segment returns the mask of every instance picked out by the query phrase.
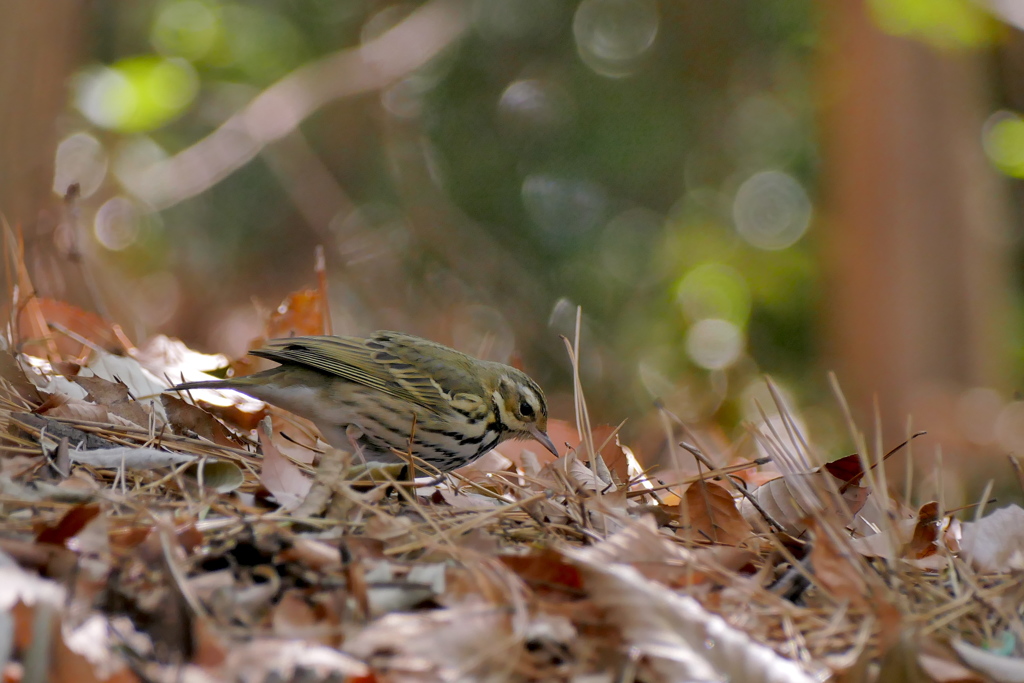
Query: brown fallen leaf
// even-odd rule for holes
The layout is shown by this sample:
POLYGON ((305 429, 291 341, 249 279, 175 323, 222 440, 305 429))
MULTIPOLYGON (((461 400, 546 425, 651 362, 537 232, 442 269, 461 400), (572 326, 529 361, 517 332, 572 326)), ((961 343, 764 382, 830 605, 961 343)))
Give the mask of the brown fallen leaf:
POLYGON ((938 541, 940 537, 943 518, 938 516, 938 502, 930 502, 925 504, 920 508, 912 537, 901 550, 901 556, 913 559, 922 559, 936 554, 939 549, 938 541))
POLYGON ((16 394, 31 405, 37 405, 42 402, 43 398, 36 387, 27 377, 24 369, 15 357, 9 351, 3 350, 0 354, 0 377, 11 385, 16 394))
POLYGON ((688 486, 678 507, 678 521, 688 520, 690 526, 679 531, 691 542, 737 545, 754 533, 750 523, 741 516, 730 491, 718 483, 701 480, 688 486))
POLYGON ((809 558, 815 579, 821 587, 839 601, 848 600, 851 604, 864 608, 868 607, 869 589, 867 581, 861 571, 857 556, 847 549, 838 547, 827 532, 817 520, 811 520, 810 527, 813 534, 813 543, 809 558))
POLYGON ((99 504, 87 504, 77 506, 67 511, 57 523, 41 530, 36 537, 36 542, 63 546, 66 541, 82 531, 89 522, 100 514, 101 508, 99 504))
POLYGON ((76 375, 70 379, 84 388, 87 392, 87 399, 97 404, 105 405, 124 402, 132 399, 128 387, 122 382, 109 381, 100 377, 76 375))
POLYGON ((563 595, 582 594, 583 584, 578 568, 564 558, 561 554, 549 549, 544 549, 525 555, 504 555, 497 558, 517 575, 540 596, 553 592, 563 595))
POLYGON ((88 391, 86 399, 104 408, 109 412, 140 426, 149 426, 151 413, 148 408, 143 402, 135 401, 128 386, 120 381, 112 381, 96 376, 88 376, 76 375, 70 379, 88 391))
POLYGON ((226 429, 212 414, 171 395, 162 394, 160 398, 169 422, 175 433, 180 434, 194 433, 215 443, 225 446, 235 446, 236 442, 232 440, 226 429))

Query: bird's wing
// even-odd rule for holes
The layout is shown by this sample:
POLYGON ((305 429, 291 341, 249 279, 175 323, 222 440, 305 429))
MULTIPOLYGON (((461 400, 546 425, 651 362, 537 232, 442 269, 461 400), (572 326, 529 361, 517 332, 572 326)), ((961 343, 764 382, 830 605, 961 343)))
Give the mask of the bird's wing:
POLYGON ((387 366, 393 378, 416 395, 432 396, 440 394, 448 401, 460 394, 479 396, 484 393, 478 370, 487 364, 455 350, 435 342, 402 333, 387 331, 377 331, 367 341, 367 346, 376 352, 374 357, 387 366))
POLYGON ((448 401, 439 385, 431 381, 431 377, 418 367, 408 342, 415 338, 396 333, 376 333, 368 339, 354 337, 312 336, 270 340, 263 348, 251 351, 252 354, 284 364, 297 364, 375 389, 400 400, 417 404, 434 411, 441 411, 446 408, 448 401), (389 334, 402 338, 401 349, 392 350, 389 334))

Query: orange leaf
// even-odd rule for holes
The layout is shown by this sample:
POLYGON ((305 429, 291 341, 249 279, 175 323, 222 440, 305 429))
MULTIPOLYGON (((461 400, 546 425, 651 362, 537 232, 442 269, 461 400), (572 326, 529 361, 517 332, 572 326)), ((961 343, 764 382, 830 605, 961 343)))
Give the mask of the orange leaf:
POLYGON ((18 318, 19 338, 33 343, 25 344, 22 350, 30 355, 47 358, 47 348, 40 344, 41 337, 51 337, 61 355, 67 357, 79 357, 87 354, 89 348, 60 329, 51 329, 51 325, 57 325, 103 349, 115 353, 122 354, 127 352, 123 336, 111 324, 95 314, 61 301, 43 298, 35 298, 35 306, 22 308, 18 318), (41 323, 45 323, 45 329, 41 329, 41 323))
POLYGON ((325 333, 326 311, 326 301, 322 292, 318 290, 307 289, 291 293, 270 315, 266 325, 267 338, 276 338, 311 335, 320 335, 325 333))

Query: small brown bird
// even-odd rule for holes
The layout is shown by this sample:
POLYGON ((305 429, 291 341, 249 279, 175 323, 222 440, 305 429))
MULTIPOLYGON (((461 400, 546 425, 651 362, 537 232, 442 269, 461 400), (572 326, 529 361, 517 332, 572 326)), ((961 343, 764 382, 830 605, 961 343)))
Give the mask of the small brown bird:
POLYGON ((522 371, 497 362, 482 361, 440 344, 411 335, 380 330, 368 338, 315 336, 272 340, 251 354, 278 362, 278 367, 240 378, 182 383, 171 390, 208 389, 231 389, 278 406, 313 421, 329 444, 348 451, 355 444, 368 462, 403 462, 395 452, 406 453, 413 432, 412 454, 446 472, 468 464, 506 440, 534 438, 557 457, 557 450, 546 433, 548 412, 542 389, 522 371))

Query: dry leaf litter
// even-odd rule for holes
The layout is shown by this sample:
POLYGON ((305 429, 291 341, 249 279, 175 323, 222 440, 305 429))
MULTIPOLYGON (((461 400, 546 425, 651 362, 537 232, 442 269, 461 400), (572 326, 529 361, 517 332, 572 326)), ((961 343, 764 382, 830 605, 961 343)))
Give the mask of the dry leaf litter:
MULTIPOLYGON (((696 464, 691 473, 644 471, 612 427, 591 428, 577 377, 577 420, 552 426, 566 452, 556 461, 526 443, 512 444, 447 477, 419 469, 417 482, 399 481, 397 468, 366 472, 351 454, 326 448, 306 422, 241 396, 199 391, 185 397, 162 393, 169 385, 229 366, 228 358, 198 354, 161 336, 138 349, 95 319, 61 342, 8 344, 0 353, 0 666, 4 681, 571 681, 580 682, 901 680, 1024 681, 1024 509, 1004 506, 963 525, 933 501, 911 510, 887 492, 871 457, 853 456, 822 466, 787 414, 749 430, 757 447, 749 460, 702 447, 697 433, 677 424, 679 458, 696 464)), ((29 310, 41 327, 67 311, 53 302, 29 310)))

